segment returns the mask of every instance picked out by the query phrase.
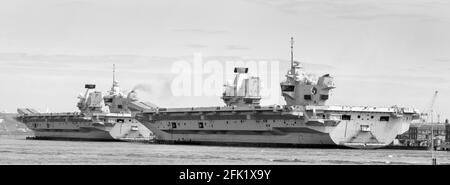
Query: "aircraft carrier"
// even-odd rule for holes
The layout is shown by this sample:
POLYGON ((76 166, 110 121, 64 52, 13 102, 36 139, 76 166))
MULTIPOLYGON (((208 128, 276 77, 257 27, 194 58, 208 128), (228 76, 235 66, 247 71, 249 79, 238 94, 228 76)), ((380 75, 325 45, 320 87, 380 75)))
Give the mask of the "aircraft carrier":
POLYGON ((340 106, 324 105, 329 98, 329 92, 335 88, 333 77, 328 74, 321 76, 316 81, 312 80, 310 75, 303 72, 301 64, 293 59, 293 41, 291 37, 291 66, 286 75, 285 81, 281 82, 281 93, 286 101, 286 105, 260 106, 260 78, 248 76, 248 68, 234 68, 235 76, 234 83, 226 85, 222 98, 226 106, 210 107, 169 108, 154 107, 145 110, 141 113, 136 114, 136 118, 155 134, 155 141, 162 143, 202 144, 223 145, 277 146, 300 147, 336 147, 372 149, 387 146, 394 140, 396 136, 407 131, 412 120, 420 118, 419 111, 414 109, 394 106, 390 107, 356 106, 340 106))
POLYGON ((19 115, 16 119, 24 124, 34 132, 34 137, 29 139, 68 140, 94 140, 99 141, 126 140, 131 138, 145 140, 151 139, 151 132, 136 120, 134 118, 134 112, 139 111, 143 108, 152 106, 139 101, 134 90, 130 92, 125 96, 120 90, 118 82, 115 79, 115 68, 114 66, 113 77, 113 84, 110 91, 104 96, 102 92, 94 90, 95 84, 85 84, 86 91, 84 95, 79 94, 77 106, 80 112, 66 113, 42 113, 30 108, 18 108, 19 115))

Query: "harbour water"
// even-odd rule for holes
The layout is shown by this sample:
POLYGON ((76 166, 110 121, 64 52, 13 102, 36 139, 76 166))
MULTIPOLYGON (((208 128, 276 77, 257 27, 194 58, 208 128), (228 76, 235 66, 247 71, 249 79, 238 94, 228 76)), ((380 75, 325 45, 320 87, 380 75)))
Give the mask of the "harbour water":
MULTIPOLYGON (((250 147, 207 146, 191 145, 169 145, 131 142, 105 142, 69 141, 26 140, 24 136, 15 136, 13 137, 0 137, 0 164, 67 164, 71 165, 112 164, 126 165, 133 164, 159 165, 163 164, 186 165, 196 164, 203 165, 214 165, 218 164, 227 165, 300 165, 304 164, 311 165, 325 164, 336 165, 348 164, 351 165, 379 165, 414 164, 425 165, 431 164, 431 151, 421 150, 397 150, 385 149, 369 150, 347 149, 318 149, 296 148, 272 148, 250 147)), ((444 151, 436 151, 434 154, 437 159, 438 164, 450 164, 450 152, 444 151)))

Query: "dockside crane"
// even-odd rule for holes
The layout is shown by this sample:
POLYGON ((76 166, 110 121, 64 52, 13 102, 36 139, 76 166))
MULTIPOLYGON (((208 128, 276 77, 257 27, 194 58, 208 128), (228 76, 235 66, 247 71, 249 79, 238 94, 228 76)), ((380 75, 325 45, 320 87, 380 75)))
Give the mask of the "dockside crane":
POLYGON ((432 99, 431 103, 429 107, 429 109, 427 113, 427 120, 429 120, 431 125, 431 149, 432 161, 432 165, 436 165, 436 159, 434 155, 434 136, 433 119, 433 108, 438 92, 439 91, 435 91, 433 96, 432 99))
POLYGON ((433 107, 435 103, 438 92, 439 91, 435 91, 433 95, 432 100, 427 113, 427 118, 432 124, 433 120, 433 107))

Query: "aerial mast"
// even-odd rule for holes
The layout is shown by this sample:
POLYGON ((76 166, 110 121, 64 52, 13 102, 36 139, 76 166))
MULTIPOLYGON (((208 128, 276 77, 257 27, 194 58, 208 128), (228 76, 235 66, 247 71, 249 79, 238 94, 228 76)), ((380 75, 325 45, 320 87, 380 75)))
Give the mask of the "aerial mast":
POLYGON ((113 85, 115 82, 115 64, 113 64, 113 85))
POLYGON ((115 64, 113 64, 113 81, 112 86, 110 91, 110 95, 113 95, 120 92, 119 88, 119 84, 118 83, 115 79, 115 64))
POLYGON ((294 41, 292 36, 291 39, 291 68, 295 67, 294 66, 294 65, 293 62, 294 64, 293 59, 293 47, 294 41))

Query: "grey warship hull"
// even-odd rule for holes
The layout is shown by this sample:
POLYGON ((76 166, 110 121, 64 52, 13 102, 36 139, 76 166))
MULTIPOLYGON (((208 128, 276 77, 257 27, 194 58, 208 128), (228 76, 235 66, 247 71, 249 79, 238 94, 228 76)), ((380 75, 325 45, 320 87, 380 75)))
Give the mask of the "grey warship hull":
POLYGON ((79 140, 102 141, 118 141, 131 133, 133 129, 139 130, 135 128, 143 127, 140 123, 133 119, 132 119, 130 114, 116 114, 112 113, 106 114, 101 114, 89 116, 84 116, 78 113, 34 113, 30 114, 24 114, 15 119, 25 124, 25 125, 34 132, 34 136, 28 139, 51 140, 79 140))
POLYGON ((109 133, 104 131, 98 130, 80 131, 76 130, 70 131, 52 131, 38 130, 34 130, 34 137, 30 137, 26 139, 45 140, 60 140, 81 141, 116 141, 109 133))
POLYGON ((198 144, 215 145, 260 146, 289 147, 326 147, 375 148, 379 148, 390 144, 398 134, 404 133, 409 127, 410 120, 414 118, 414 112, 406 109, 386 108, 328 106, 316 106, 298 107, 278 106, 258 107, 215 107, 193 108, 159 109, 138 114, 137 119, 156 135, 155 141, 162 143, 198 144))

